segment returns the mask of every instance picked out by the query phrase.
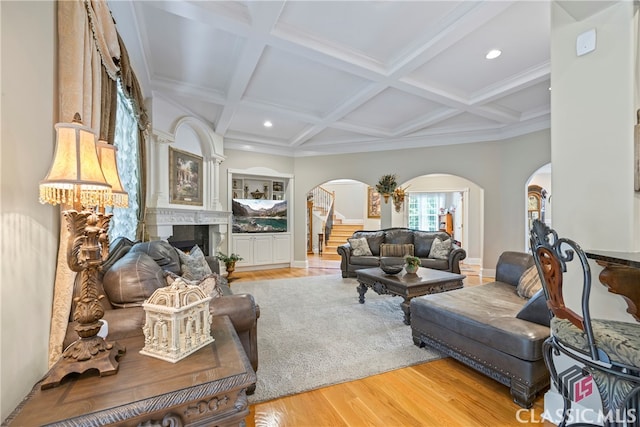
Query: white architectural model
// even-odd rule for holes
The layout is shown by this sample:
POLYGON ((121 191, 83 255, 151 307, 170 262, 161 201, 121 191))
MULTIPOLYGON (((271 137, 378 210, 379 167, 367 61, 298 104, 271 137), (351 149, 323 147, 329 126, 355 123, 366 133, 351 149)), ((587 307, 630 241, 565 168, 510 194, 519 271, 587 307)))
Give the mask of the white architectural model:
POLYGON ((211 335, 211 316, 209 309, 210 296, 206 296, 200 287, 187 284, 184 279, 178 278, 169 286, 158 289, 142 304, 146 314, 146 320, 143 329, 145 340, 145 345, 139 353, 175 363, 215 340, 211 335))

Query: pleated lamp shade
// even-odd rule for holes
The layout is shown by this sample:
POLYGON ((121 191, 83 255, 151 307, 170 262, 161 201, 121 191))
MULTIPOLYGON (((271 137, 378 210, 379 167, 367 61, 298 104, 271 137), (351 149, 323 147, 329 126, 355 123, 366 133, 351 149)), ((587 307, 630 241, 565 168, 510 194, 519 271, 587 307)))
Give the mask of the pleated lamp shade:
POLYGON ((55 125, 56 133, 56 146, 53 162, 47 175, 40 183, 40 203, 59 204, 75 204, 79 203, 84 207, 99 207, 108 206, 111 199, 111 188, 102 171, 96 150, 95 135, 90 128, 82 125, 79 114, 76 114, 72 123, 59 123, 55 125))
POLYGON ((107 181, 112 187, 111 196, 111 205, 115 207, 125 208, 128 207, 128 194, 124 189, 121 182, 117 165, 117 156, 116 158, 117 148, 113 145, 100 140, 99 140, 96 146, 101 167, 104 175, 107 181))

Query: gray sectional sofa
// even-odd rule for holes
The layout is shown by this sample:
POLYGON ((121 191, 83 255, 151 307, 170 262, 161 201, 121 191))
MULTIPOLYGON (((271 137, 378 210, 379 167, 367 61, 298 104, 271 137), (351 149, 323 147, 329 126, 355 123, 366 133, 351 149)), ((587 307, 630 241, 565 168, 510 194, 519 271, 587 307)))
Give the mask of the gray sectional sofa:
POLYGON ((550 335, 549 314, 542 290, 528 300, 520 297, 515 290, 524 271, 535 263, 531 254, 517 252, 506 252, 501 255, 497 264, 495 282, 462 288, 457 290, 415 298, 410 303, 412 318, 411 326, 414 343, 420 347, 428 345, 508 386, 514 401, 524 408, 529 408, 537 394, 549 385, 549 373, 544 362, 542 349, 543 343, 550 335))
POLYGON ((413 254, 421 259, 422 267, 436 269, 460 274, 459 262, 466 258, 466 251, 453 242, 451 251, 446 259, 429 258, 432 244, 437 236, 442 242, 452 237, 445 232, 430 232, 397 227, 380 230, 360 230, 353 233, 352 238, 366 238, 372 255, 362 256, 354 256, 349 242, 337 247, 337 251, 341 256, 341 265, 342 277, 356 277, 355 271, 359 269, 376 267, 380 265, 381 244, 403 245, 408 244, 413 245, 413 254))

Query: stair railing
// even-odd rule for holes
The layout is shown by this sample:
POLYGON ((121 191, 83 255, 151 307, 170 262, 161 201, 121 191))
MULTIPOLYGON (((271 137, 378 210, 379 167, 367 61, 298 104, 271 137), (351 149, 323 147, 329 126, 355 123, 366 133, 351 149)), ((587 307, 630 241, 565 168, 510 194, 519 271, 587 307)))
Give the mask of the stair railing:
POLYGON ((322 213, 322 219, 324 226, 324 244, 328 241, 330 235, 333 227, 333 221, 335 197, 335 192, 331 192, 319 186, 316 186, 308 193, 308 199, 313 201, 313 209, 319 209, 322 213))

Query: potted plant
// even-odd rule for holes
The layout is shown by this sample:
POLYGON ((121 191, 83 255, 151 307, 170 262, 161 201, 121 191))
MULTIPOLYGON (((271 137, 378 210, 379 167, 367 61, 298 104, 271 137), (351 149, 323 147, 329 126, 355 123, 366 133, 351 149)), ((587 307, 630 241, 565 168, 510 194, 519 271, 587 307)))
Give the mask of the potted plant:
POLYGON ((406 272, 411 274, 416 273, 416 272, 421 265, 421 259, 415 256, 406 256, 405 259, 405 268, 406 272))
POLYGON ((227 255, 221 252, 217 252, 216 258, 224 263, 227 273, 227 280, 235 269, 235 265, 236 261, 240 261, 244 259, 240 255, 233 253, 227 255))
POLYGON ((384 198, 386 204, 390 196, 398 186, 396 179, 396 174, 386 174, 381 177, 376 185, 376 191, 381 194, 384 198))

